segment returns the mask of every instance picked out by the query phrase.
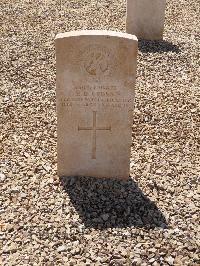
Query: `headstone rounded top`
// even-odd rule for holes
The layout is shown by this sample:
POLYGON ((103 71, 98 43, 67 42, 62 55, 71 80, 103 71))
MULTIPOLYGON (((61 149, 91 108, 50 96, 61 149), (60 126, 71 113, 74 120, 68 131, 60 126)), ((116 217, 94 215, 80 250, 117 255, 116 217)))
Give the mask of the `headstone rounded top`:
POLYGON ((60 33, 56 35, 56 39, 58 39, 68 37, 88 36, 92 36, 90 35, 97 36, 109 36, 123 38, 129 39, 137 41, 138 40, 136 36, 131 34, 114 31, 104 30, 81 30, 79 31, 73 31, 62 33, 60 33))

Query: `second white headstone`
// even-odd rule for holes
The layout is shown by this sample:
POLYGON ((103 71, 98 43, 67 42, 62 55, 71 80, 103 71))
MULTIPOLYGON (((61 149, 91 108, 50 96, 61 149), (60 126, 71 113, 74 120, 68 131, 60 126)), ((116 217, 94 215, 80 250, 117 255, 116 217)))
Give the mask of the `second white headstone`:
POLYGON ((163 38, 164 24, 165 16, 166 0, 127 0, 127 10, 126 25, 126 29, 127 33, 136 35, 137 37, 141 39, 152 40, 162 40, 163 38))

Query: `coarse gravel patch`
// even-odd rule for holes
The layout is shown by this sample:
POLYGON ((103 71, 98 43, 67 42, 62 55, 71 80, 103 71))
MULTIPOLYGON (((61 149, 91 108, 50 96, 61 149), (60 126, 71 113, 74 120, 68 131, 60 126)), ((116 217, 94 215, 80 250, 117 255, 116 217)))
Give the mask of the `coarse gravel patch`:
POLYGON ((200 191, 199 114, 199 13, 200 9, 198 1, 192 0, 167 1, 164 41, 155 42, 139 40, 139 48, 135 106, 132 129, 131 176, 130 181, 100 180, 87 177, 75 177, 58 179, 57 174, 55 83, 55 53, 54 40, 57 33, 73 30, 86 29, 106 29, 120 31, 125 31, 126 0, 78 0, 42 0, 38 1, 0 0, 0 55, 1 59, 0 70, 1 75, 0 84, 0 159, 0 265, 43 265, 47 266, 62 265, 136 265, 140 266, 178 265, 200 265, 199 198, 200 191))

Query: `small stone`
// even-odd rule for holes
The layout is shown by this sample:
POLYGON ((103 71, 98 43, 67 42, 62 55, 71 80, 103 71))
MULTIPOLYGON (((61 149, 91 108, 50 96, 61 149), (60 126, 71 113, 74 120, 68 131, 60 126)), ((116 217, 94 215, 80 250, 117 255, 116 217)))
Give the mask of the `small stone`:
POLYGON ((174 261, 174 258, 170 256, 168 257, 166 257, 165 260, 168 264, 169 262, 169 265, 173 265, 174 261))
POLYGON ((30 155, 26 152, 25 151, 24 155, 27 159, 30 155))
POLYGON ((107 221, 109 218, 109 214, 102 214, 101 217, 104 221, 107 221))
POLYGON ((0 181, 2 181, 3 182, 6 178, 5 174, 1 173, 0 174, 0 181))
POLYGON ((60 246, 57 248, 58 253, 59 252, 63 252, 67 250, 67 247, 64 245, 60 246))
POLYGON ((148 261, 151 263, 152 263, 156 260, 153 258, 152 258, 148 261))
POLYGON ((15 253, 17 250, 17 245, 15 243, 11 243, 11 245, 9 246, 4 247, 3 249, 3 253, 15 253))
POLYGON ((153 266, 160 266, 160 264, 158 262, 154 261, 152 265, 153 266))
POLYGON ((11 190, 12 193, 19 193, 21 189, 21 187, 15 186, 17 187, 13 187, 11 190))
POLYGON ((72 255, 76 255, 80 253, 80 251, 81 251, 79 247, 76 248, 71 251, 71 253, 72 255))
POLYGON ((26 198, 27 196, 27 194, 26 193, 22 193, 20 194, 21 198, 26 198))

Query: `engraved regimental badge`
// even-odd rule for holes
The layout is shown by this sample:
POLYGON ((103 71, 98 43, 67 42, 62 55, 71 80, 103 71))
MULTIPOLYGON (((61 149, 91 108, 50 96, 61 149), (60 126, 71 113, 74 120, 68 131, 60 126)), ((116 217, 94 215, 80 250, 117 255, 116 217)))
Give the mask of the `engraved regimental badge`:
POLYGON ((113 64, 114 58, 111 52, 106 48, 102 46, 98 45, 93 45, 86 47, 83 52, 82 57, 82 66, 84 70, 90 77, 97 78, 108 76, 110 75, 113 68, 113 64))

